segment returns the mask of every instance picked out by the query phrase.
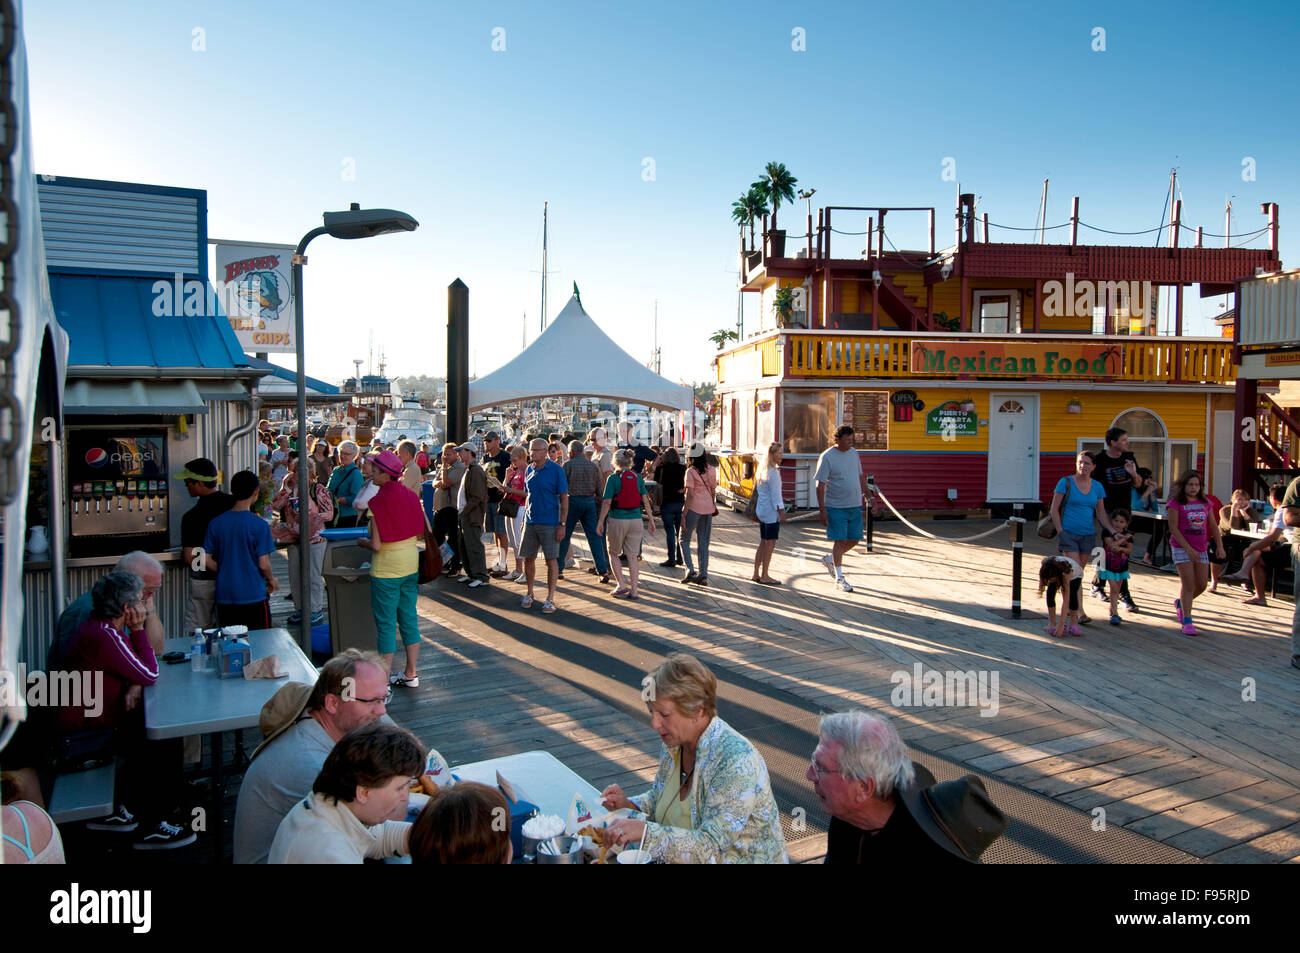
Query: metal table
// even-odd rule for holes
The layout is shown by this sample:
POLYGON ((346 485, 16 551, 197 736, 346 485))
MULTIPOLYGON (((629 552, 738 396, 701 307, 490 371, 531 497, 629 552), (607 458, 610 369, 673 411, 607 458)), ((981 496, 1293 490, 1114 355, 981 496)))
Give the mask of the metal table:
MULTIPOLYGON (((318 672, 286 629, 251 630, 247 636, 253 661, 275 653, 288 674, 287 678, 268 679, 218 678, 212 669, 194 673, 191 662, 173 665, 160 663, 158 681, 144 690, 146 737, 158 740, 198 734, 210 734, 212 747, 213 775, 211 812, 218 859, 224 858, 224 830, 222 822, 222 732, 257 726, 263 705, 288 681, 315 683, 318 672)), ((165 651, 189 652, 190 640, 182 638, 166 639, 165 651)))

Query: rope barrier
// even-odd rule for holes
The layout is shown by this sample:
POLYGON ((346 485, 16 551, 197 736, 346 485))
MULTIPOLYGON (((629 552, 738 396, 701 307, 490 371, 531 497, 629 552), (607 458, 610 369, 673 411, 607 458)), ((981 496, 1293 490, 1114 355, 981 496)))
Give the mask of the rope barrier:
POLYGON ((971 542, 985 538, 1001 531, 1012 522, 1008 519, 988 531, 969 537, 955 538, 936 535, 921 528, 904 517, 893 505, 878 486, 873 484, 874 491, 897 518, 907 526, 919 534, 928 538, 946 542, 971 542))

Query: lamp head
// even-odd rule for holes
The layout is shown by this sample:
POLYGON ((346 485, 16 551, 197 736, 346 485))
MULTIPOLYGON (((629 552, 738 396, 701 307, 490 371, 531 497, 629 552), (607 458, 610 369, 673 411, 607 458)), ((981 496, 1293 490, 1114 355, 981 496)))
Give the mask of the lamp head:
POLYGON ((418 222, 406 213, 389 209, 361 209, 357 203, 353 203, 348 211, 323 213, 323 222, 327 233, 332 237, 343 239, 361 239, 392 232, 416 230, 418 222))

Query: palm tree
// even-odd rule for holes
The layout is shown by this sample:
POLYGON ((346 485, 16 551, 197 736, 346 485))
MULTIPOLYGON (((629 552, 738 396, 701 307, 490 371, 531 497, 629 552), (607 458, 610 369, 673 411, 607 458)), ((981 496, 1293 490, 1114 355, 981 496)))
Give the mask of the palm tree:
POLYGON ((771 226, 772 230, 776 230, 777 214, 782 201, 792 203, 795 198, 795 188, 797 184, 797 180, 782 163, 770 162, 765 166, 764 198, 772 204, 772 219, 771 226))
POLYGON ((742 193, 739 199, 732 203, 732 219, 738 223, 740 229, 740 233, 743 241, 745 224, 748 220, 752 231, 752 218, 748 202, 748 197, 746 193, 742 193))

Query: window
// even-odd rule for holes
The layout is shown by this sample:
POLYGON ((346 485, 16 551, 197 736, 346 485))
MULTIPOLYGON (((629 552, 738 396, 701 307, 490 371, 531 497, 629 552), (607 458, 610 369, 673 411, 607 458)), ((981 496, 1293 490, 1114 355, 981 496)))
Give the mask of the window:
POLYGON ((986 333, 1014 333, 1019 330, 1018 295, 1013 291, 995 291, 991 292, 974 292, 975 310, 975 323, 974 330, 986 333))
POLYGON ((997 412, 1007 414, 1021 414, 1025 413, 1023 405, 1018 401, 1014 400, 1008 400, 1000 405, 997 412))
POLYGON ((830 446, 836 424, 837 392, 833 390, 792 390, 783 390, 782 441, 785 453, 800 453, 819 454, 830 446))
MULTIPOLYGON (((1173 484, 1183 472, 1194 467, 1197 455, 1197 442, 1193 440, 1171 440, 1167 438, 1167 429, 1159 417, 1148 410, 1135 409, 1119 414, 1112 426, 1127 430, 1129 438, 1129 449, 1134 455, 1139 469, 1145 468, 1150 470, 1162 500, 1168 499, 1173 484)), ((1094 454, 1105 450, 1104 440, 1078 440, 1078 449, 1094 454)))

